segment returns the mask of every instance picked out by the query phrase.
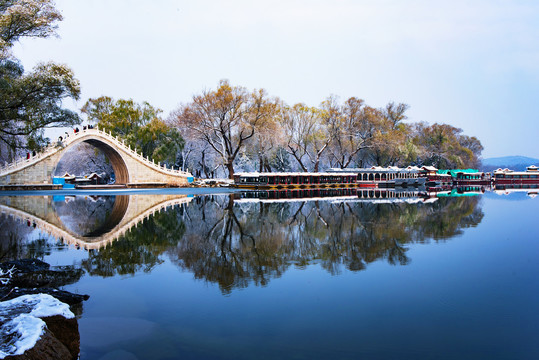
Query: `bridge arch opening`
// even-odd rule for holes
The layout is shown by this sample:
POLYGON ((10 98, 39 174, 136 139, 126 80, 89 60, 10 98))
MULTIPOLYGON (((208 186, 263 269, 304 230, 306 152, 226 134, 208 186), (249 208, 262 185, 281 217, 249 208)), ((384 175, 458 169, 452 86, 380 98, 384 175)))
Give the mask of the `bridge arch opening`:
POLYGON ((67 196, 62 200, 52 202, 52 206, 55 211, 57 218, 63 226, 61 227, 74 236, 82 238, 93 238, 105 235, 117 226, 123 219, 127 211, 129 203, 129 195, 103 196, 93 196, 67 196))
MULTIPOLYGON (((110 167, 112 167, 116 184, 125 184, 129 183, 129 172, 125 163, 121 155, 113 147, 98 139, 89 139, 85 139, 70 147, 58 162, 54 171, 53 172, 54 176, 63 176, 66 171, 70 173, 70 166, 65 163, 66 161, 71 162, 75 161, 78 163, 86 165, 88 161, 98 159, 98 161, 103 161, 103 156, 86 155, 80 145, 83 144, 87 144, 101 152, 108 160, 111 166, 105 166, 104 172, 110 172, 110 167), (81 152, 81 156, 88 156, 88 159, 67 157, 65 156, 72 151, 77 151, 81 152)), ((88 171, 93 172, 94 170, 90 167, 88 171)), ((83 174, 75 174, 79 176, 83 174)))
POLYGON ((110 161, 115 174, 116 184, 125 184, 129 183, 129 173, 126 165, 120 154, 113 148, 107 144, 99 140, 93 139, 89 139, 84 141, 84 142, 88 143, 101 150, 110 161))

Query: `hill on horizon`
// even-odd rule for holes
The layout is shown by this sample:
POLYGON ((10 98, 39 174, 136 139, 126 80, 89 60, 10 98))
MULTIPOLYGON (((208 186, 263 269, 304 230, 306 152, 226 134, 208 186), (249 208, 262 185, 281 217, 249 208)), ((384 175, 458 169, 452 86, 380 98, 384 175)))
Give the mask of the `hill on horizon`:
POLYGON ((527 166, 534 165, 539 166, 539 159, 523 156, 517 155, 513 156, 507 156, 503 157, 487 158, 482 160, 482 171, 491 171, 500 168, 507 168, 518 171, 525 171, 527 166))

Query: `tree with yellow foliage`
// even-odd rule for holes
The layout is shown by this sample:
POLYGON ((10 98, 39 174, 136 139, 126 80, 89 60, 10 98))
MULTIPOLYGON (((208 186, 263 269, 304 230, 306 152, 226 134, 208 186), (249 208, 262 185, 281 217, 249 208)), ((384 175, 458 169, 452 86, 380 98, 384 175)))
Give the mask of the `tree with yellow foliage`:
POLYGON ((229 178, 233 178, 234 172, 234 163, 240 151, 244 149, 248 140, 252 138, 263 123, 273 116, 277 105, 275 99, 270 99, 264 90, 256 90, 251 93, 243 87, 233 86, 226 80, 222 80, 216 90, 205 91, 199 95, 195 95, 190 103, 183 105, 175 111, 172 121, 179 129, 189 129, 196 138, 205 142, 218 154, 228 171, 229 178))

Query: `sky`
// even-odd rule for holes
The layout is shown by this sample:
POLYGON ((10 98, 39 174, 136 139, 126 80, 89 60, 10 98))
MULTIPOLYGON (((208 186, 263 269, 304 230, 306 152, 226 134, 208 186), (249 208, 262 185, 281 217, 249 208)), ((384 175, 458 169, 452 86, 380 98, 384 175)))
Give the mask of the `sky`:
POLYGON ((83 1, 57 0, 56 5, 65 19, 59 23, 58 38, 26 39, 16 45, 14 52, 28 70, 40 61, 53 61, 69 65, 81 83, 81 100, 64 105, 79 110, 88 99, 104 95, 149 103, 163 110, 163 117, 202 91, 216 88, 222 78, 250 90, 262 88, 290 104, 301 102, 316 107, 330 95, 339 96, 342 101, 352 96, 363 98, 369 106, 381 107, 391 101, 409 104, 409 122, 445 123, 463 129, 463 134, 479 137, 484 147, 483 158, 511 155, 521 155, 539 158, 539 39, 539 1, 464 0, 288 0, 228 1, 206 0, 87 0, 83 1))

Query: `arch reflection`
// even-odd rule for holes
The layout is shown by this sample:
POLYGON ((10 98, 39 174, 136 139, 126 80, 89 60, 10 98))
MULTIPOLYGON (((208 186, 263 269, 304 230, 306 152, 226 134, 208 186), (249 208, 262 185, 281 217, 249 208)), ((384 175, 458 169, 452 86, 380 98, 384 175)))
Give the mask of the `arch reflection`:
POLYGON ((129 203, 129 196, 125 195, 111 196, 69 196, 61 197, 59 201, 53 201, 53 207, 58 217, 64 228, 74 235, 83 238, 92 238, 101 236, 109 232, 120 223, 126 213, 129 203))
MULTIPOLYGON (((426 198, 417 199, 397 198, 392 201, 385 199, 350 199, 345 196, 339 200, 334 196, 325 199, 313 198, 308 201, 297 199, 290 201, 260 201, 253 199, 251 192, 221 196, 209 196, 197 197, 186 207, 162 213, 149 219, 110 247, 91 254, 87 266, 88 272, 105 276, 113 274, 107 265, 118 262, 120 251, 136 248, 155 260, 163 253, 181 269, 192 272, 197 279, 217 284, 224 293, 252 285, 262 286, 279 277, 290 267, 305 267, 317 263, 333 275, 348 271, 366 270, 371 262, 384 261, 394 265, 408 265, 412 260, 408 254, 409 244, 446 241, 481 222, 483 215, 480 204, 480 197, 437 198, 434 202, 426 198)), ((140 261, 127 267, 132 271, 147 267, 140 261)), ((119 272, 126 268, 118 267, 119 272)))
MULTIPOLYGON (((90 275, 109 276, 149 271, 167 259, 183 270, 191 272, 198 279, 216 284, 225 293, 251 285, 264 286, 273 279, 279 277, 291 267, 303 268, 315 264, 336 275, 346 271, 363 271, 373 262, 384 261, 394 265, 406 265, 413 261, 408 252, 410 244, 445 241, 482 222, 481 196, 434 197, 421 193, 404 194, 391 191, 367 193, 362 195, 340 194, 330 189, 327 193, 311 193, 309 198, 280 198, 283 193, 270 195, 250 192, 221 195, 189 197, 174 195, 143 195, 119 196, 100 203, 100 199, 85 199, 99 204, 94 207, 107 215, 98 217, 101 221, 83 228, 59 230, 69 213, 75 213, 78 206, 85 206, 74 201, 54 204, 52 212, 45 208, 39 216, 35 198, 25 203, 21 197, 11 200, 10 211, 18 211, 29 221, 36 221, 39 228, 54 227, 48 232, 67 243, 83 244, 88 250, 88 258, 81 263, 90 275), (20 202, 18 209, 30 204, 36 209, 32 218, 28 210, 15 210, 15 200, 20 202), (81 235, 74 236, 76 229, 81 235)), ((91 215, 91 206, 84 210, 91 215)))

